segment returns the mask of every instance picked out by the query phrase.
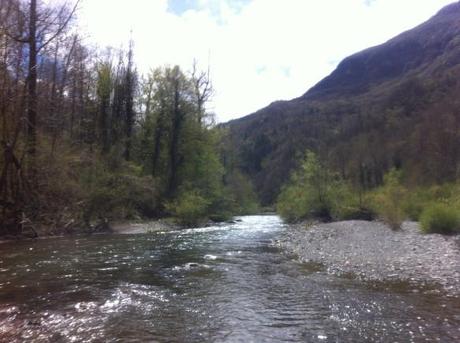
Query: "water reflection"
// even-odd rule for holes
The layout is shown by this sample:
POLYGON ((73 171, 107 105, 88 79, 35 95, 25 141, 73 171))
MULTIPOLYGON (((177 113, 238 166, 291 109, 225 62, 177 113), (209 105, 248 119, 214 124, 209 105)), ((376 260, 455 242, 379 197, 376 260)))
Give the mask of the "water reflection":
POLYGON ((142 235, 121 235, 52 239, 0 245, 0 341, 11 342, 35 341, 40 342, 80 341, 95 342, 107 341, 212 342, 415 342, 431 341, 454 342, 460 341, 459 299, 422 291, 416 294, 410 285, 371 285, 361 283, 353 278, 336 277, 327 273, 321 266, 301 264, 277 250, 272 243, 285 229, 277 217, 273 216, 246 217, 236 224, 173 232, 142 235))

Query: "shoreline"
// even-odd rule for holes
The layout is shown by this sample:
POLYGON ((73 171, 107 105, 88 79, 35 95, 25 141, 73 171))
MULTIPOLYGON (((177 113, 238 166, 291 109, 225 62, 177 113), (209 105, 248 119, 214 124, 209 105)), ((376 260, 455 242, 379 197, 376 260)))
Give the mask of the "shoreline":
POLYGON ((278 244, 282 248, 287 252, 296 255, 301 262, 319 264, 325 267, 329 273, 341 275, 351 275, 364 281, 391 282, 406 282, 415 286, 440 286, 446 293, 456 297, 460 297, 460 235, 448 236, 437 234, 422 234, 417 222, 405 222, 400 231, 393 231, 386 225, 380 222, 352 221, 344 221, 322 224, 316 224, 306 227, 305 224, 290 225, 278 244))
POLYGON ((101 228, 83 229, 76 228, 71 231, 61 230, 58 233, 50 234, 46 232, 38 235, 38 237, 29 237, 25 235, 9 236, 0 237, 0 244, 15 242, 32 241, 39 239, 47 239, 67 237, 88 236, 94 235, 117 234, 144 234, 161 231, 170 231, 183 229, 183 227, 174 223, 170 220, 162 218, 164 219, 137 220, 135 221, 120 221, 108 222, 106 226, 101 226, 101 228))
POLYGON ((171 220, 165 219, 153 219, 155 220, 137 221, 126 221, 114 222, 110 224, 110 229, 109 234, 143 234, 156 232, 161 231, 168 231, 179 230, 183 228, 183 227, 177 224, 171 222, 171 220))
MULTIPOLYGON (((120 220, 101 222, 97 225, 90 227, 92 228, 83 229, 77 226, 69 230, 64 228, 52 231, 47 229, 38 230, 39 234, 37 237, 31 237, 27 235, 10 235, 0 236, 0 244, 15 241, 24 241, 40 239, 66 237, 86 235, 115 234, 144 234, 162 231, 176 231, 191 228, 186 226, 176 223, 174 217, 162 217, 164 218, 150 219, 120 220)), ((203 223, 198 227, 205 227, 222 223, 234 223, 238 221, 236 214, 233 218, 222 222, 214 222, 209 220, 203 223)), ((277 215, 274 213, 261 213, 260 216, 269 215, 277 215)))

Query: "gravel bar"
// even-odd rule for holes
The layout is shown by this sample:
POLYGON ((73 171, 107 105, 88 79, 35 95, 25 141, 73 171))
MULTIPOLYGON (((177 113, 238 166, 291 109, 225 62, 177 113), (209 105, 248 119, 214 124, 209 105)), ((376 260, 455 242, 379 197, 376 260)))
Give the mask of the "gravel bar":
POLYGON ((279 245, 288 252, 296 254, 302 262, 320 263, 327 268, 329 272, 337 274, 352 274, 364 280, 375 281, 407 281, 411 284, 418 285, 430 285, 441 286, 447 293, 456 297, 460 296, 460 235, 454 236, 446 236, 438 234, 421 234, 418 222, 405 222, 400 231, 393 231, 383 223, 377 222, 355 221, 344 221, 324 224, 317 224, 309 226, 302 224, 289 226, 284 237, 280 240, 279 245))

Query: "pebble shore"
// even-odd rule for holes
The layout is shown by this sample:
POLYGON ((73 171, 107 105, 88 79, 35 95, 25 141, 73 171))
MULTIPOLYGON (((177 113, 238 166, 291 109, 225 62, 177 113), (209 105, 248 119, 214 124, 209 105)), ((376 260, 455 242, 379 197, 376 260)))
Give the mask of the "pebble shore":
POLYGON ((460 296, 460 235, 452 236, 446 236, 438 234, 421 234, 418 223, 412 222, 405 222, 400 230, 394 231, 384 224, 379 222, 353 221, 344 221, 332 223, 308 225, 304 224, 293 225, 288 228, 284 237, 280 240, 279 245, 288 252, 297 255, 302 262, 318 263, 326 267, 329 272, 337 274, 351 274, 364 280, 373 281, 402 281, 417 285, 436 285, 451 295, 460 296))

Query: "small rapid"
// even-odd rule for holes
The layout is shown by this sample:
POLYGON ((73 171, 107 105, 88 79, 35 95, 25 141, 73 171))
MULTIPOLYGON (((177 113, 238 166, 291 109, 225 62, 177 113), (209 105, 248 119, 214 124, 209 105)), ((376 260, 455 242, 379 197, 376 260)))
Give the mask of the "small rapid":
POLYGON ((438 293, 424 292, 411 286, 365 283, 355 278, 331 274, 322 265, 299 263, 296 257, 284 253, 275 243, 288 229, 277 216, 246 216, 231 224, 224 224, 203 228, 143 234, 53 238, 4 244, 0 244, 0 341, 5 342, 330 342, 460 342, 460 300, 438 293))

